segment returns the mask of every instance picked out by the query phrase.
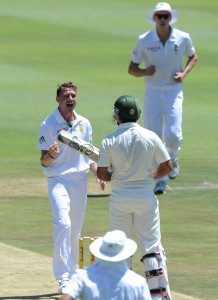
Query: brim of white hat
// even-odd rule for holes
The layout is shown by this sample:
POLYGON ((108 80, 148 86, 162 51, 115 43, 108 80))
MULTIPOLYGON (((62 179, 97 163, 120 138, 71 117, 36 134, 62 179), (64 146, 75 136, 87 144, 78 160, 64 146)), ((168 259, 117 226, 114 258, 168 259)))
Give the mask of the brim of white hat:
POLYGON ((100 237, 92 242, 92 243, 89 247, 90 250, 93 255, 97 258, 101 259, 105 261, 113 262, 117 262, 122 261, 130 257, 135 253, 137 249, 137 245, 136 242, 130 239, 127 239, 123 248, 122 251, 117 254, 106 252, 101 250, 101 247, 103 239, 104 238, 100 237))
MULTIPOLYGON (((150 24, 155 25, 156 25, 156 23, 154 19, 154 15, 159 12, 157 11, 153 11, 149 13, 148 12, 147 18, 150 24)), ((177 12, 174 10, 165 10, 168 11, 171 15, 171 19, 169 23, 170 24, 174 24, 177 20, 177 12)))

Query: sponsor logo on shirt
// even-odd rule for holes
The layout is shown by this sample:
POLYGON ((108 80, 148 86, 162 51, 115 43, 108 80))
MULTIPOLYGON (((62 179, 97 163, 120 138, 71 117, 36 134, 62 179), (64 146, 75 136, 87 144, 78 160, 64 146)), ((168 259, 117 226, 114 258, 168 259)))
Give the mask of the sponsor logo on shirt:
POLYGON ((147 51, 155 52, 162 49, 161 48, 160 46, 159 46, 155 46, 151 47, 147 47, 147 51))
POLYGON ((69 129, 69 127, 64 127, 66 128, 63 128, 57 131, 56 134, 60 134, 58 133, 63 130, 65 131, 68 131, 69 129))

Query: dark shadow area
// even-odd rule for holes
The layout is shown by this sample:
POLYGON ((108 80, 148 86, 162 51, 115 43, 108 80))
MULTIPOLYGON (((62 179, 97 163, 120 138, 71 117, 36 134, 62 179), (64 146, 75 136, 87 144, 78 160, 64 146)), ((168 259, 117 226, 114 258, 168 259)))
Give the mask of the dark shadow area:
POLYGON ((0 295, 0 300, 4 300, 23 299, 29 300, 36 299, 41 300, 45 299, 49 299, 58 300, 60 297, 61 296, 56 293, 54 294, 45 294, 29 296, 13 296, 1 297, 0 295))
POLYGON ((87 197, 91 198, 95 198, 108 197, 111 195, 109 194, 88 194, 87 197))

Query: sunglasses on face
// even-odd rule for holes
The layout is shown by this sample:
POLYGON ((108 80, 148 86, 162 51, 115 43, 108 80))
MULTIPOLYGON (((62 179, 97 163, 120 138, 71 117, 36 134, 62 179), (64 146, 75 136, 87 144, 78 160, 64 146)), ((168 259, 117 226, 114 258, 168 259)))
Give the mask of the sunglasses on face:
POLYGON ((156 17, 154 18, 159 20, 163 18, 166 20, 168 20, 170 18, 170 14, 157 14, 154 16, 156 17))

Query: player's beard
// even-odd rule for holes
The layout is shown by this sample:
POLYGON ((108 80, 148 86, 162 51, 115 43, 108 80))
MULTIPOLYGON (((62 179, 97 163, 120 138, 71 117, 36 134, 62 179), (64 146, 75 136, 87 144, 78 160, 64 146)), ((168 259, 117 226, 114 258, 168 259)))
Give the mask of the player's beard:
POLYGON ((120 122, 119 124, 117 117, 118 119, 118 115, 114 112, 112 114, 112 123, 117 124, 115 125, 120 125, 120 122))

